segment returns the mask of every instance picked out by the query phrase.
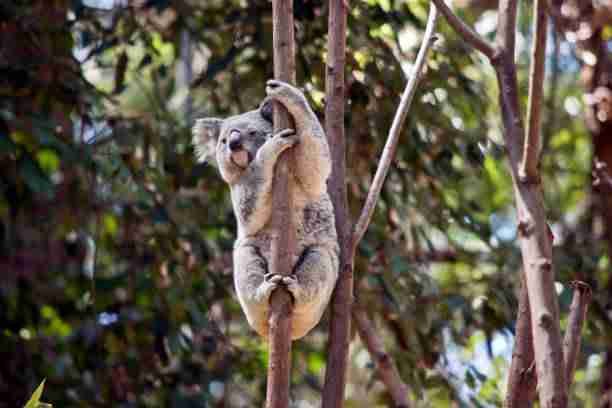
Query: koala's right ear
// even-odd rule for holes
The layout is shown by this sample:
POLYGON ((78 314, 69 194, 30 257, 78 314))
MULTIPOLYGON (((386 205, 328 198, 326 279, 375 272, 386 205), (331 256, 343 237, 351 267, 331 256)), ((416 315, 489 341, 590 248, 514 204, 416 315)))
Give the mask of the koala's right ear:
POLYGON ((197 119, 192 130, 192 143, 194 147, 196 158, 198 162, 202 162, 209 161, 216 165, 216 160, 214 160, 217 142, 223 120, 216 118, 203 118, 201 119, 197 119), (213 160, 208 160, 211 156, 213 160))

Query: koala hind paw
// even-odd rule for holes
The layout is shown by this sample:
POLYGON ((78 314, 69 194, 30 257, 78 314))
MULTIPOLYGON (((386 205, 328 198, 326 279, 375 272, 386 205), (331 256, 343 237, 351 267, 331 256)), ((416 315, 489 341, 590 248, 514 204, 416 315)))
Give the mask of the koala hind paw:
POLYGON ((301 299, 301 296, 302 292, 296 275, 291 275, 289 276, 283 276, 282 279, 281 283, 286 286, 287 290, 291 293, 295 300, 300 299, 301 299))

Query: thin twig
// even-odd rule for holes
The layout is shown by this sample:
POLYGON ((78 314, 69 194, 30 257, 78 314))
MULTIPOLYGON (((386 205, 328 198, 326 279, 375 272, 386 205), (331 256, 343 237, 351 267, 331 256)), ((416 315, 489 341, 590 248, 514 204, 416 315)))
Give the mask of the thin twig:
POLYGON ((572 383, 575 369, 580 351, 581 339, 581 332, 586 316, 588 308, 592 295, 591 287, 587 283, 580 281, 574 281, 570 283, 574 290, 572 302, 570 308, 567 326, 565 334, 563 347, 564 351, 566 382, 568 390, 572 383))
POLYGON ((437 11, 435 6, 431 4, 426 28, 422 43, 412 70, 411 76, 402 95, 401 100, 395 115, 375 176, 373 180, 360 216, 354 228, 352 239, 352 247, 353 253, 368 228, 384 182, 397 148, 402 129, 418 84, 421 76, 421 72, 424 66, 426 57, 428 52, 436 38, 434 32, 437 15, 437 11))
POLYGON ((431 0, 445 17, 448 23, 465 41, 481 52, 490 60, 494 59, 496 54, 495 48, 484 39, 456 15, 453 12, 445 3, 444 0, 431 0))
POLYGON ((547 0, 534 0, 533 36, 531 59, 531 64, 529 76, 529 88, 527 122, 526 136, 524 141, 523 150, 523 159, 520 166, 519 173, 519 177, 523 180, 527 181, 532 180, 537 180, 539 176, 539 171, 538 167, 541 144, 540 136, 541 112, 543 94, 545 70, 545 59, 547 27, 547 0))
POLYGON ((402 380, 392 358, 385 350, 379 335, 366 313, 361 307, 354 307, 352 312, 353 320, 360 337, 368 350, 377 370, 381 380, 385 385, 391 397, 396 408, 409 408, 411 405, 408 399, 408 387, 402 380))

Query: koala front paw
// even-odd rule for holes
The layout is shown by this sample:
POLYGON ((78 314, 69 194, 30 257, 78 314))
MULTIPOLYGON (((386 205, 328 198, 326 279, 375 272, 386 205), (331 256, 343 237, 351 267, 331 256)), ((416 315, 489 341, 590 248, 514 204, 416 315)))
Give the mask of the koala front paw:
POLYGON ((298 143, 298 138, 294 129, 284 129, 272 135, 271 135, 262 148, 257 152, 257 159, 262 163, 274 163, 276 159, 282 152, 298 143))
POLYGON ((306 99, 304 95, 300 90, 293 86, 284 82, 277 80, 268 80, 266 84, 266 93, 270 99, 275 100, 283 104, 287 109, 291 111, 296 108, 303 108, 306 104, 306 99))

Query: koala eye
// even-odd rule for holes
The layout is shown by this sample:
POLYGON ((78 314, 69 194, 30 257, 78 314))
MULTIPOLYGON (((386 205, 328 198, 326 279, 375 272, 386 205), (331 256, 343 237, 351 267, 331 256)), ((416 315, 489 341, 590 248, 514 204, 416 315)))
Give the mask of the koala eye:
POLYGON ((224 139, 221 139, 221 142, 224 144, 226 144, 227 141, 226 138, 222 138, 224 139))
POLYGON ((255 130, 250 130, 248 133, 249 136, 255 136, 257 135, 257 131, 255 130))

